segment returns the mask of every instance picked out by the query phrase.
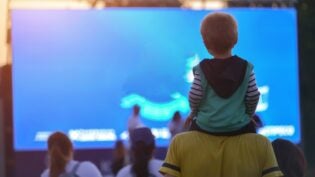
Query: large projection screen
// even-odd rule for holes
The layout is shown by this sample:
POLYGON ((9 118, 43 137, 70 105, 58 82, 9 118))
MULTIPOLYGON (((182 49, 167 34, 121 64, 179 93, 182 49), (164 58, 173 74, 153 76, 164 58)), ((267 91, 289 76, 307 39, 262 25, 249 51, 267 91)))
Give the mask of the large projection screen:
MULTIPOLYGON (((184 118, 188 114, 189 109, 187 97, 191 82, 191 69, 200 60, 211 57, 204 48, 199 30, 202 18, 211 11, 198 11, 175 8, 109 8, 102 10, 16 10, 12 11, 13 63, 13 97, 14 119, 14 144, 16 150, 42 150, 46 148, 46 141, 49 134, 57 130, 67 133, 78 148, 90 149, 97 148, 111 148, 117 139, 126 139, 127 122, 134 104, 141 105, 141 119, 146 126, 151 127, 157 139, 157 146, 166 148, 171 140, 167 125, 175 111, 179 110, 184 118)), ((233 53, 248 60, 254 64, 257 81, 261 94, 260 101, 257 112, 265 125, 258 131, 272 140, 276 138, 284 138, 296 143, 300 141, 299 85, 298 74, 297 33, 296 11, 292 9, 266 9, 232 8, 221 10, 231 14, 237 19, 239 31, 239 39, 233 53)))

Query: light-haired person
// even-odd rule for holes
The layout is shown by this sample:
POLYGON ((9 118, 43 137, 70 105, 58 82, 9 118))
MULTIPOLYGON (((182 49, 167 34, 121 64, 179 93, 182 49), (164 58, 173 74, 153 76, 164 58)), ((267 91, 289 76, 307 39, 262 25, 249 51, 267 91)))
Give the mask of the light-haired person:
POLYGON ((198 65, 193 68, 194 80, 189 93, 189 101, 191 109, 191 113, 185 124, 192 122, 192 130, 201 130, 216 135, 236 135, 246 133, 255 133, 255 126, 251 119, 255 112, 259 99, 260 94, 256 82, 253 64, 244 59, 232 54, 232 50, 238 41, 238 35, 237 24, 234 18, 230 14, 219 12, 208 14, 203 20, 201 26, 201 33, 204 44, 208 51, 214 58, 202 60, 198 65))
POLYGON ((283 175, 278 166, 271 143, 266 137, 256 134, 255 126, 251 119, 254 114, 260 95, 256 83, 252 64, 236 55, 232 55, 232 49, 237 42, 238 37, 237 26, 236 22, 232 16, 225 13, 217 12, 207 15, 204 19, 201 26, 201 32, 205 46, 209 52, 215 57, 211 60, 206 59, 200 62, 194 69, 194 81, 190 93, 189 99, 192 112, 188 119, 187 123, 191 123, 191 131, 186 132, 176 135, 172 140, 165 159, 160 171, 165 177, 206 177, 210 176, 217 177, 279 177, 283 175))
POLYGON ((74 174, 81 177, 102 177, 100 172, 96 166, 92 163, 88 161, 80 162, 73 159, 73 153, 74 151, 72 143, 68 136, 61 132, 56 132, 49 136, 48 141, 48 163, 49 167, 41 174, 41 177, 60 177, 65 176, 70 174, 74 174))

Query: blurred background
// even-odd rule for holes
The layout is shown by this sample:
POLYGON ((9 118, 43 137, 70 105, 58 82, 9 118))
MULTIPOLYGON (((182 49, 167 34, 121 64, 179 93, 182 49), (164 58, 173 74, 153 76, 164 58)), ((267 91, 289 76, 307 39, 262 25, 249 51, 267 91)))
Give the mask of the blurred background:
MULTIPOLYGON (((15 124, 13 106, 15 104, 12 97, 14 88, 12 86, 12 60, 19 55, 14 48, 19 48, 18 40, 13 38, 12 34, 23 36, 23 26, 24 24, 20 23, 19 30, 14 31, 12 16, 14 15, 18 16, 18 12, 23 12, 23 10, 43 10, 41 11, 62 10, 66 11, 77 10, 84 11, 88 10, 99 11, 118 8, 129 9, 159 9, 168 8, 194 10, 203 12, 231 8, 229 9, 245 8, 258 11, 262 9, 295 9, 297 14, 297 22, 298 80, 299 101, 298 101, 300 125, 300 141, 296 142, 304 151, 308 164, 308 169, 307 176, 311 177, 315 176, 315 108, 315 78, 315 41, 315 1, 311 0, 0 0, 0 108, 0 177, 11 177, 34 176, 39 175, 45 166, 44 161, 46 153, 42 148, 26 149, 18 148, 14 133, 16 133, 15 126, 25 126, 23 130, 26 131, 32 129, 22 122, 15 124)), ((103 149, 97 148, 92 150, 88 148, 79 149, 76 154, 77 159, 90 159, 101 168, 106 166, 106 159, 111 159, 112 150, 109 145, 103 149)), ((157 150, 158 157, 163 158, 165 154, 166 146, 163 146, 157 150)), ((27 31, 29 26, 25 23, 25 31, 27 31)), ((23 135, 18 137, 23 140, 23 135)), ((17 17, 15 23, 19 23, 17 17)), ((193 52, 190 56, 194 56, 193 52)))

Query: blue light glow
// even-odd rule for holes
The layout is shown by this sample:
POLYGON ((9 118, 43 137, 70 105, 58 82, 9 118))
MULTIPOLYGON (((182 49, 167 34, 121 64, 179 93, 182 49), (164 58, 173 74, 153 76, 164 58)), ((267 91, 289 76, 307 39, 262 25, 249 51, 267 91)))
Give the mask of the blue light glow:
MULTIPOLYGON (((168 146, 169 140, 165 128, 175 111, 180 110, 184 118, 189 111, 187 98, 192 78, 191 67, 201 59, 210 57, 203 44, 200 34, 200 22, 209 11, 196 11, 184 9, 153 8, 145 9, 108 9, 102 10, 13 10, 12 15, 14 127, 14 145, 16 150, 37 150, 46 148, 45 141, 50 132, 57 130, 68 132, 74 141, 76 148, 111 148, 117 138, 122 137, 127 128, 127 121, 132 112, 133 103, 142 106, 141 117, 144 124, 153 128, 160 138, 156 141, 158 146, 168 146)), ((258 84, 263 92, 258 112, 267 128, 260 131, 271 139, 281 137, 296 142, 300 141, 299 103, 296 13, 294 9, 262 9, 223 9, 235 17, 238 22, 239 32, 239 40, 233 52, 254 64, 258 84)))

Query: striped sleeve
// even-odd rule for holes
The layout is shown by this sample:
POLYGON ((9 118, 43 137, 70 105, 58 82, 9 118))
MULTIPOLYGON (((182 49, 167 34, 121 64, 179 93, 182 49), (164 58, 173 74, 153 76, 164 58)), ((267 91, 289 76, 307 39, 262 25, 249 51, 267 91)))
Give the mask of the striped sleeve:
POLYGON ((190 107, 192 112, 196 112, 201 101, 203 96, 203 92, 201 84, 201 80, 200 73, 197 71, 195 71, 194 74, 194 79, 192 85, 190 89, 189 96, 189 101, 190 107))
POLYGON ((254 115, 259 101, 260 93, 257 86, 254 72, 252 71, 250 75, 250 76, 249 80, 246 94, 245 98, 246 112, 248 115, 253 116, 254 115))

